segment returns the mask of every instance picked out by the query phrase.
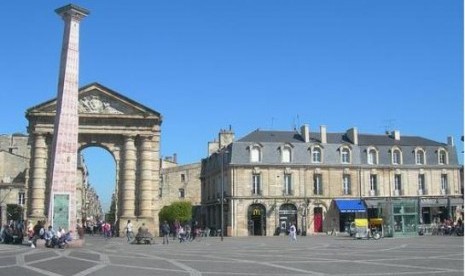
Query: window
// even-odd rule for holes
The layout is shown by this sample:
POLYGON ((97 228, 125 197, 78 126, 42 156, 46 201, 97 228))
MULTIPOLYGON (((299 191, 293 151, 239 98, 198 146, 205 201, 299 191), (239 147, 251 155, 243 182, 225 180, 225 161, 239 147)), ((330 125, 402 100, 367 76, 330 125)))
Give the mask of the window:
POLYGON ((321 148, 317 147, 313 147, 312 150, 312 162, 315 163, 320 163, 322 162, 321 155, 321 148))
POLYGON ((368 159, 368 164, 377 164, 377 153, 375 149, 369 149, 368 152, 368 156, 367 161, 368 159))
POLYGON ((443 194, 447 193, 448 185, 448 181, 447 176, 446 174, 442 174, 441 177, 441 191, 443 194))
POLYGON ((180 188, 179 191, 179 198, 185 198, 185 190, 182 188, 180 188))
POLYGON ((397 165, 401 164, 402 163, 401 160, 401 151, 397 149, 394 149, 392 152, 392 164, 397 165))
POLYGON ((419 174, 418 177, 418 187, 419 191, 420 191, 424 192, 425 190, 425 175, 423 174, 419 174))
POLYGON ((417 149, 415 152, 415 161, 417 165, 424 165, 425 163, 425 152, 421 149, 417 149))
POLYGON ((395 191, 401 191, 402 189, 401 175, 400 174, 396 174, 394 177, 394 185, 395 191))
POLYGON ((284 189, 283 194, 286 195, 291 195, 293 194, 292 187, 292 179, 291 174, 285 174, 284 177, 284 189))
POLYGON ((185 182, 186 178, 185 180, 185 174, 181 174, 181 182, 185 182))
POLYGON ((253 146, 251 149, 251 153, 250 151, 251 157, 250 155, 251 162, 260 162, 261 160, 260 156, 261 158, 260 148, 257 146, 253 146))
POLYGON ((377 189, 377 175, 375 174, 371 174, 370 177, 370 188, 371 194, 374 194, 375 196, 377 189))
POLYGON ((344 174, 343 177, 343 194, 346 195, 350 195, 351 193, 351 179, 349 174, 344 174))
POLYGON ((444 165, 448 163, 447 156, 447 152, 445 150, 441 149, 438 153, 439 157, 439 164, 444 165))
POLYGON ((350 162, 350 150, 347 148, 342 148, 341 153, 341 162, 345 164, 351 163, 350 162))
POLYGON ((320 174, 315 174, 314 177, 314 194, 317 195, 323 195, 323 188, 322 175, 320 174))
POLYGON ((157 195, 161 198, 163 195, 163 189, 161 186, 159 189, 159 195, 157 195))
POLYGON ((24 205, 25 203, 25 194, 24 192, 20 192, 19 194, 18 192, 18 204, 20 205, 24 205))
POLYGON ((253 174, 252 181, 252 194, 255 195, 259 195, 261 194, 260 179, 260 175, 258 174, 253 174))
POLYGON ((281 154, 281 159, 282 163, 290 163, 291 161, 291 149, 288 147, 284 147, 283 149, 282 147, 281 154))

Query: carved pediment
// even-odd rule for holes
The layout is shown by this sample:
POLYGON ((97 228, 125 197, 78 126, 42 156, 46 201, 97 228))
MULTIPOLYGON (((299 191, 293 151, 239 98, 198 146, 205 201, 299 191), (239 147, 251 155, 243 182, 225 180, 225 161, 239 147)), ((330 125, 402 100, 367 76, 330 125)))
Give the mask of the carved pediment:
POLYGON ((79 113, 86 114, 84 113, 101 114, 131 114, 132 110, 123 105, 119 102, 113 100, 105 96, 94 93, 95 94, 86 95, 79 98, 79 113))
MULTIPOLYGON (((79 90, 79 107, 78 105, 79 114, 110 115, 137 115, 146 117, 151 116, 161 117, 159 113, 140 104, 124 96, 97 83, 93 83, 84 87, 79 90)), ((56 99, 54 99, 29 109, 27 113, 56 113, 56 99)))

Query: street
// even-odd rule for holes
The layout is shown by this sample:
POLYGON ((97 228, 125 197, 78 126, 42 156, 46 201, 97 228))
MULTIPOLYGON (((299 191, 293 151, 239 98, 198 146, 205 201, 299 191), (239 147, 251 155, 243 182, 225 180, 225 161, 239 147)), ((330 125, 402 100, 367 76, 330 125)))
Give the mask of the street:
POLYGON ((400 238, 383 238, 379 240, 355 240, 347 236, 331 236, 321 235, 297 237, 297 242, 291 242, 286 236, 270 237, 249 237, 237 238, 225 237, 223 242, 217 237, 204 238, 200 241, 181 243, 171 240, 169 245, 161 245, 162 239, 157 237, 153 245, 142 245, 130 244, 123 238, 106 239, 96 236, 86 236, 85 246, 81 248, 55 249, 33 249, 26 246, 0 244, 0 275, 55 275, 78 276, 91 275, 114 276, 165 275, 169 276, 182 275, 234 276, 243 275, 398 275, 464 275, 464 237, 448 236, 420 236, 400 238))

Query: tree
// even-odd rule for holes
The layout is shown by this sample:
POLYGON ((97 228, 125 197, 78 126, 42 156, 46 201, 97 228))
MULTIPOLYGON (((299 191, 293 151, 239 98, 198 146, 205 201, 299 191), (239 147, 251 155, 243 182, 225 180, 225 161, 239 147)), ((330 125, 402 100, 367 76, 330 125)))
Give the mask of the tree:
POLYGON ((192 206, 191 202, 185 201, 177 201, 179 202, 175 202, 168 206, 164 206, 161 210, 159 214, 159 217, 160 221, 169 221, 167 222, 172 223, 176 220, 183 224, 191 220, 192 218, 192 206))

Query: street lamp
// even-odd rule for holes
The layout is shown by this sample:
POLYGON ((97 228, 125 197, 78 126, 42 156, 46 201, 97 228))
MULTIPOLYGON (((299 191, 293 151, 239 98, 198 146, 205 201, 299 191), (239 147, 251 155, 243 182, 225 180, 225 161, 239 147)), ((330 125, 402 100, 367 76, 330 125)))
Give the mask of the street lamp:
POLYGON ((224 150, 222 151, 221 152, 221 189, 220 204, 221 220, 221 231, 220 233, 221 237, 221 241, 223 241, 224 235, 224 155, 228 153, 228 151, 224 150))

